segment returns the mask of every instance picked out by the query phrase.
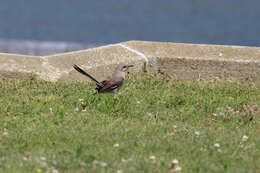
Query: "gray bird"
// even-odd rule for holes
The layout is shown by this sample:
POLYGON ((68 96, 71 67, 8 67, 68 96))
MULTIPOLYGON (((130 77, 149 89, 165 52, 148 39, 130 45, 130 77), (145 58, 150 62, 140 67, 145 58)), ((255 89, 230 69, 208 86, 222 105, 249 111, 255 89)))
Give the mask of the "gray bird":
POLYGON ((96 79, 86 72, 76 65, 73 66, 75 70, 76 70, 82 74, 86 76, 96 83, 96 91, 99 93, 115 93, 122 87, 124 80, 126 76, 127 71, 129 67, 133 67, 133 65, 131 65, 119 64, 116 68, 112 76, 105 80, 101 82, 97 81, 96 79))

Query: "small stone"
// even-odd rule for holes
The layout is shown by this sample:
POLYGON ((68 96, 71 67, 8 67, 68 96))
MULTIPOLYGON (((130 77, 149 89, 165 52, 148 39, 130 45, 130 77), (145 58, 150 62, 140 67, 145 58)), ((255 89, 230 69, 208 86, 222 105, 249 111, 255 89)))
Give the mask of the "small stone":
POLYGON ((216 143, 215 142, 214 147, 219 148, 220 146, 220 144, 218 143, 216 143))
POLYGON ((171 126, 175 129, 178 127, 175 125, 171 126))
POLYGON ((153 155, 148 158, 151 160, 155 160, 157 158, 153 155))
POLYGON ((179 166, 177 166, 174 171, 177 172, 181 172, 182 168, 179 166))
POLYGON ((117 143, 112 146, 114 147, 119 147, 119 144, 117 143))
POLYGON ((46 157, 40 157, 41 160, 45 161, 46 159, 46 157))
POLYGON ((53 168, 52 173, 58 173, 60 172, 56 169, 54 169, 53 168))
POLYGON ((219 115, 217 113, 213 113, 213 116, 217 117, 219 115))
POLYGON ((171 163, 174 164, 179 164, 179 161, 176 159, 174 159, 174 161, 173 159, 171 163))
POLYGON ((105 167, 107 167, 108 164, 105 162, 100 162, 100 166, 105 167))
POLYGON ((243 140, 244 142, 248 140, 249 137, 244 135, 242 138, 242 142, 243 140))
POLYGON ((195 135, 199 136, 201 133, 199 131, 195 131, 195 135))
POLYGON ((9 132, 7 131, 5 131, 1 134, 4 136, 8 136, 9 134, 9 132))
POLYGON ((117 170, 116 173, 123 173, 123 170, 117 170))

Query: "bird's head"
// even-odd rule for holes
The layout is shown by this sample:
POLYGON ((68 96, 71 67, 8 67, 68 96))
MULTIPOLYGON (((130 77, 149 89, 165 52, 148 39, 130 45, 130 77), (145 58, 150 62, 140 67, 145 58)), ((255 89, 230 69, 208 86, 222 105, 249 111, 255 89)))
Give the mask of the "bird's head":
POLYGON ((114 77, 120 77, 125 78, 125 76, 127 72, 128 68, 133 67, 133 65, 119 64, 116 68, 114 73, 113 74, 114 77))
POLYGON ((128 68, 133 67, 133 65, 119 64, 116 69, 116 71, 127 72, 128 68))

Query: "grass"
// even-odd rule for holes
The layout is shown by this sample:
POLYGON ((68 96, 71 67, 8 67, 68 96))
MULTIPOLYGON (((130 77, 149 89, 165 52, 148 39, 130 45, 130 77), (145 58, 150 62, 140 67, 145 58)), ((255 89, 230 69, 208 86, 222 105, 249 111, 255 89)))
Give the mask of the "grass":
POLYGON ((170 173, 175 171, 171 163, 173 159, 177 159, 183 172, 226 172, 247 173, 260 172, 260 117, 257 111, 253 113, 254 119, 249 122, 245 105, 249 107, 260 107, 260 87, 244 84, 221 82, 178 81, 164 76, 151 76, 145 75, 140 77, 130 77, 120 92, 115 98, 108 94, 95 95, 91 84, 77 83, 66 84, 45 82, 33 80, 21 81, 6 79, 0 80, 0 172, 87 172, 93 173, 106 172, 112 173, 129 172, 170 173), (81 102, 87 105, 83 109, 81 102), (243 141, 243 136, 250 137, 243 141))

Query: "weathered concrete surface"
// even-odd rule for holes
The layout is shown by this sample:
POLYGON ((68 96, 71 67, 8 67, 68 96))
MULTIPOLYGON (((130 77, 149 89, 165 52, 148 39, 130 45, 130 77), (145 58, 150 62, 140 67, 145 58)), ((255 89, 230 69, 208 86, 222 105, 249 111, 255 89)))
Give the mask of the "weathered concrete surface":
POLYGON ((248 81, 260 83, 260 48, 256 47, 227 46, 211 45, 185 44, 154 42, 131 41, 117 44, 79 51, 42 57, 5 54, 0 54, 0 76, 23 78, 35 74, 37 78, 48 81, 57 82, 88 81, 85 77, 81 75, 72 68, 72 64, 77 64, 92 74, 100 80, 110 75, 115 66, 119 63, 133 64, 136 66, 131 71, 136 73, 144 71, 144 64, 148 64, 148 71, 165 73, 174 76, 179 79, 201 79, 209 80, 220 79, 229 80, 248 81))
POLYGON ((33 56, 28 56, 12 54, 8 54, 0 53, 0 76, 4 77, 17 78, 30 78, 34 72, 35 73, 39 72, 42 70, 41 66, 42 62, 43 62, 41 58, 33 56))
POLYGON ((169 75, 173 75, 180 79, 203 79, 207 80, 222 79, 227 80, 246 81, 250 81, 260 83, 260 48, 258 47, 227 46, 213 45, 189 44, 164 43, 156 42, 137 42, 134 41, 130 42, 124 43, 125 45, 141 52, 146 55, 151 62, 156 62, 155 66, 158 71, 169 74, 169 75))
POLYGON ((116 65, 120 63, 132 64, 136 65, 131 70, 134 72, 142 71, 143 64, 144 60, 139 56, 116 44, 96 48, 55 55, 42 57, 40 56, 32 56, 9 54, 0 53, 0 76, 8 77, 25 78, 29 78, 34 74, 39 79, 54 82, 86 81, 88 79, 74 70, 72 66, 76 64, 80 66, 86 70, 94 76, 99 80, 103 79, 111 74, 116 65))
MULTIPOLYGON (((46 57, 46 61, 47 61, 49 65, 56 69, 58 75, 54 77, 52 81, 67 81, 82 80, 86 80, 86 78, 73 69, 72 66, 73 64, 77 64, 94 76, 99 80, 109 76, 112 72, 117 64, 122 63, 130 64, 134 64, 135 66, 134 70, 140 70, 143 63, 143 59, 121 47, 117 45, 112 45, 80 51, 70 53, 62 54, 55 55, 46 57)), ((46 77, 50 75, 51 71, 49 74, 46 74, 46 77)))

